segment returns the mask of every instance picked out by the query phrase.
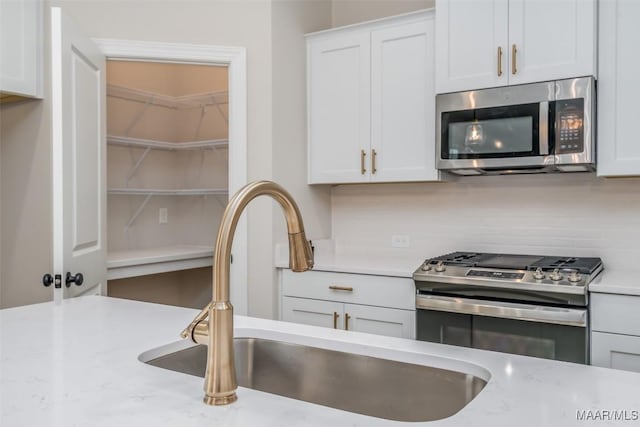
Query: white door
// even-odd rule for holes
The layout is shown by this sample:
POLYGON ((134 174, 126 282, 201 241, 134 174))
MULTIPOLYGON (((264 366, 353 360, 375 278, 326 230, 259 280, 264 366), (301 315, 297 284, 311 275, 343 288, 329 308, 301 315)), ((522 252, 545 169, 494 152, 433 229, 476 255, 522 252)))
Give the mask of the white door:
POLYGON ((435 126, 434 59, 434 21, 430 20, 406 24, 373 31, 371 35, 371 127, 371 171, 372 181, 384 182, 399 181, 420 181, 437 180, 438 174, 435 165, 435 126))
POLYGON ((595 75, 596 59, 596 23, 597 13, 595 0, 509 0, 509 31, 508 64, 509 84, 521 84, 534 82, 595 75))
POLYGON ((336 302, 293 297, 282 297, 282 321, 332 328, 337 329, 342 329, 341 322, 343 318, 343 304, 336 302))
POLYGON ((76 296, 89 293, 102 293, 106 287, 106 196, 105 79, 105 57, 91 41, 79 31, 70 18, 64 15, 60 8, 52 8, 52 104, 53 235, 54 239, 53 262, 55 275, 62 275, 62 287, 55 290, 55 298, 76 296), (79 280, 65 284, 67 275, 78 280, 82 274, 82 284, 78 285, 79 280))
POLYGON ((313 39, 308 42, 308 92, 309 106, 308 117, 309 183, 341 183, 369 181, 368 159, 370 146, 370 45, 368 32, 342 34, 327 38, 313 39))
POLYGON ((640 372, 640 337, 628 335, 598 332, 593 331, 591 335, 591 365, 637 372, 640 372))
POLYGON ((436 79, 436 93, 445 93, 508 85, 507 59, 508 39, 508 16, 509 4, 508 0, 436 0, 436 79))
POLYGON ((632 0, 619 0, 615 1, 600 1, 599 6, 599 55, 598 102, 598 159, 597 172, 599 176, 640 176, 640 144, 638 144, 637 117, 637 103, 640 98, 640 89, 637 83, 637 78, 640 74, 640 58, 635 54, 640 44, 640 26, 638 20, 640 13, 640 2, 632 0))
POLYGON ((349 330, 374 334, 404 338, 415 339, 415 311, 395 309, 354 304, 344 304, 344 316, 346 320, 343 326, 349 330))

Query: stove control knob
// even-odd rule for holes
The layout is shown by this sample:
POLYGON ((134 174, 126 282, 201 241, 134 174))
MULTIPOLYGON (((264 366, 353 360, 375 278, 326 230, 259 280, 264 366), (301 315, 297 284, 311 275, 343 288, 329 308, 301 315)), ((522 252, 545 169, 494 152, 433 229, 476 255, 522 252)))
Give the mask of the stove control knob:
POLYGON ((438 261, 437 266, 436 264, 435 271, 438 272, 443 272, 447 269, 446 268, 443 261, 438 261))
POLYGON ((560 274, 559 269, 554 269, 552 273, 549 276, 549 278, 553 281, 559 281, 564 277, 560 274))
POLYGON ((579 272, 575 270, 571 272, 568 278, 569 282, 576 283, 580 282, 582 279, 581 275, 578 273, 579 272))
POLYGON ((430 265, 429 266, 429 261, 425 261, 423 265, 421 266, 421 270, 425 272, 430 271, 432 269, 430 265))
POLYGON ((545 274, 541 268, 539 267, 538 267, 533 274, 534 279, 539 280, 541 280, 545 278, 545 274))

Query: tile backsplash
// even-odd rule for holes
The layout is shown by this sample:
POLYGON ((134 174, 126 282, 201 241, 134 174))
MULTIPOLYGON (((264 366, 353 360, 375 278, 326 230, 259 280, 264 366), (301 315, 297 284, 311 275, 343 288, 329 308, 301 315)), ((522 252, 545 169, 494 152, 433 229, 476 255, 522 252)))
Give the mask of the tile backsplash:
POLYGON ((640 178, 603 179, 589 173, 568 174, 466 177, 440 183, 342 185, 334 187, 332 193, 332 238, 341 246, 351 250, 395 252, 423 258, 457 250, 472 251, 588 256, 600 256, 607 268, 640 270, 640 178), (409 248, 391 249, 391 235, 407 235, 410 239, 409 248))

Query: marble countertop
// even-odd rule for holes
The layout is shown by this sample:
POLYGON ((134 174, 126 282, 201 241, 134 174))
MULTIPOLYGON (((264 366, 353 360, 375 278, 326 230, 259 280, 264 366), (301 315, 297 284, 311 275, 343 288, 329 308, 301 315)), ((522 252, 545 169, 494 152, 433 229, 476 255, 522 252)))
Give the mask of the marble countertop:
MULTIPOLYGON (((177 341, 178 332, 196 315, 196 310, 95 296, 66 300, 60 305, 50 303, 0 310, 0 423, 3 427, 24 426, 182 426, 388 426, 392 425, 525 427, 586 425, 577 419, 577 411, 627 410, 629 414, 640 409, 640 374, 450 346, 237 316, 235 326, 237 336, 255 336, 459 370, 490 378, 484 390, 458 414, 446 419, 429 423, 399 423, 346 412, 244 388, 238 390, 239 401, 226 407, 209 407, 202 403, 202 379, 146 365, 138 361, 140 353, 177 341)), ((590 421, 587 425, 620 425, 614 422, 590 421)))

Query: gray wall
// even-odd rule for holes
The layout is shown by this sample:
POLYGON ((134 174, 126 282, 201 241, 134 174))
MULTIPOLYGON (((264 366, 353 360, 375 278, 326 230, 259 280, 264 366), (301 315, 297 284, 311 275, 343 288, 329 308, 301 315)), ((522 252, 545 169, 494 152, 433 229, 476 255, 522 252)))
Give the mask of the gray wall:
MULTIPOLYGON (((32 100, 0 106, 0 204, 2 211, 0 218, 0 308, 49 301, 52 297, 52 290, 41 285, 42 275, 52 270, 51 202, 50 119, 50 79, 44 78, 45 100, 32 100)), ((49 64, 50 38, 46 37, 44 47, 45 56, 44 63, 49 64)), ((45 7, 45 35, 49 32, 49 12, 45 7)))

